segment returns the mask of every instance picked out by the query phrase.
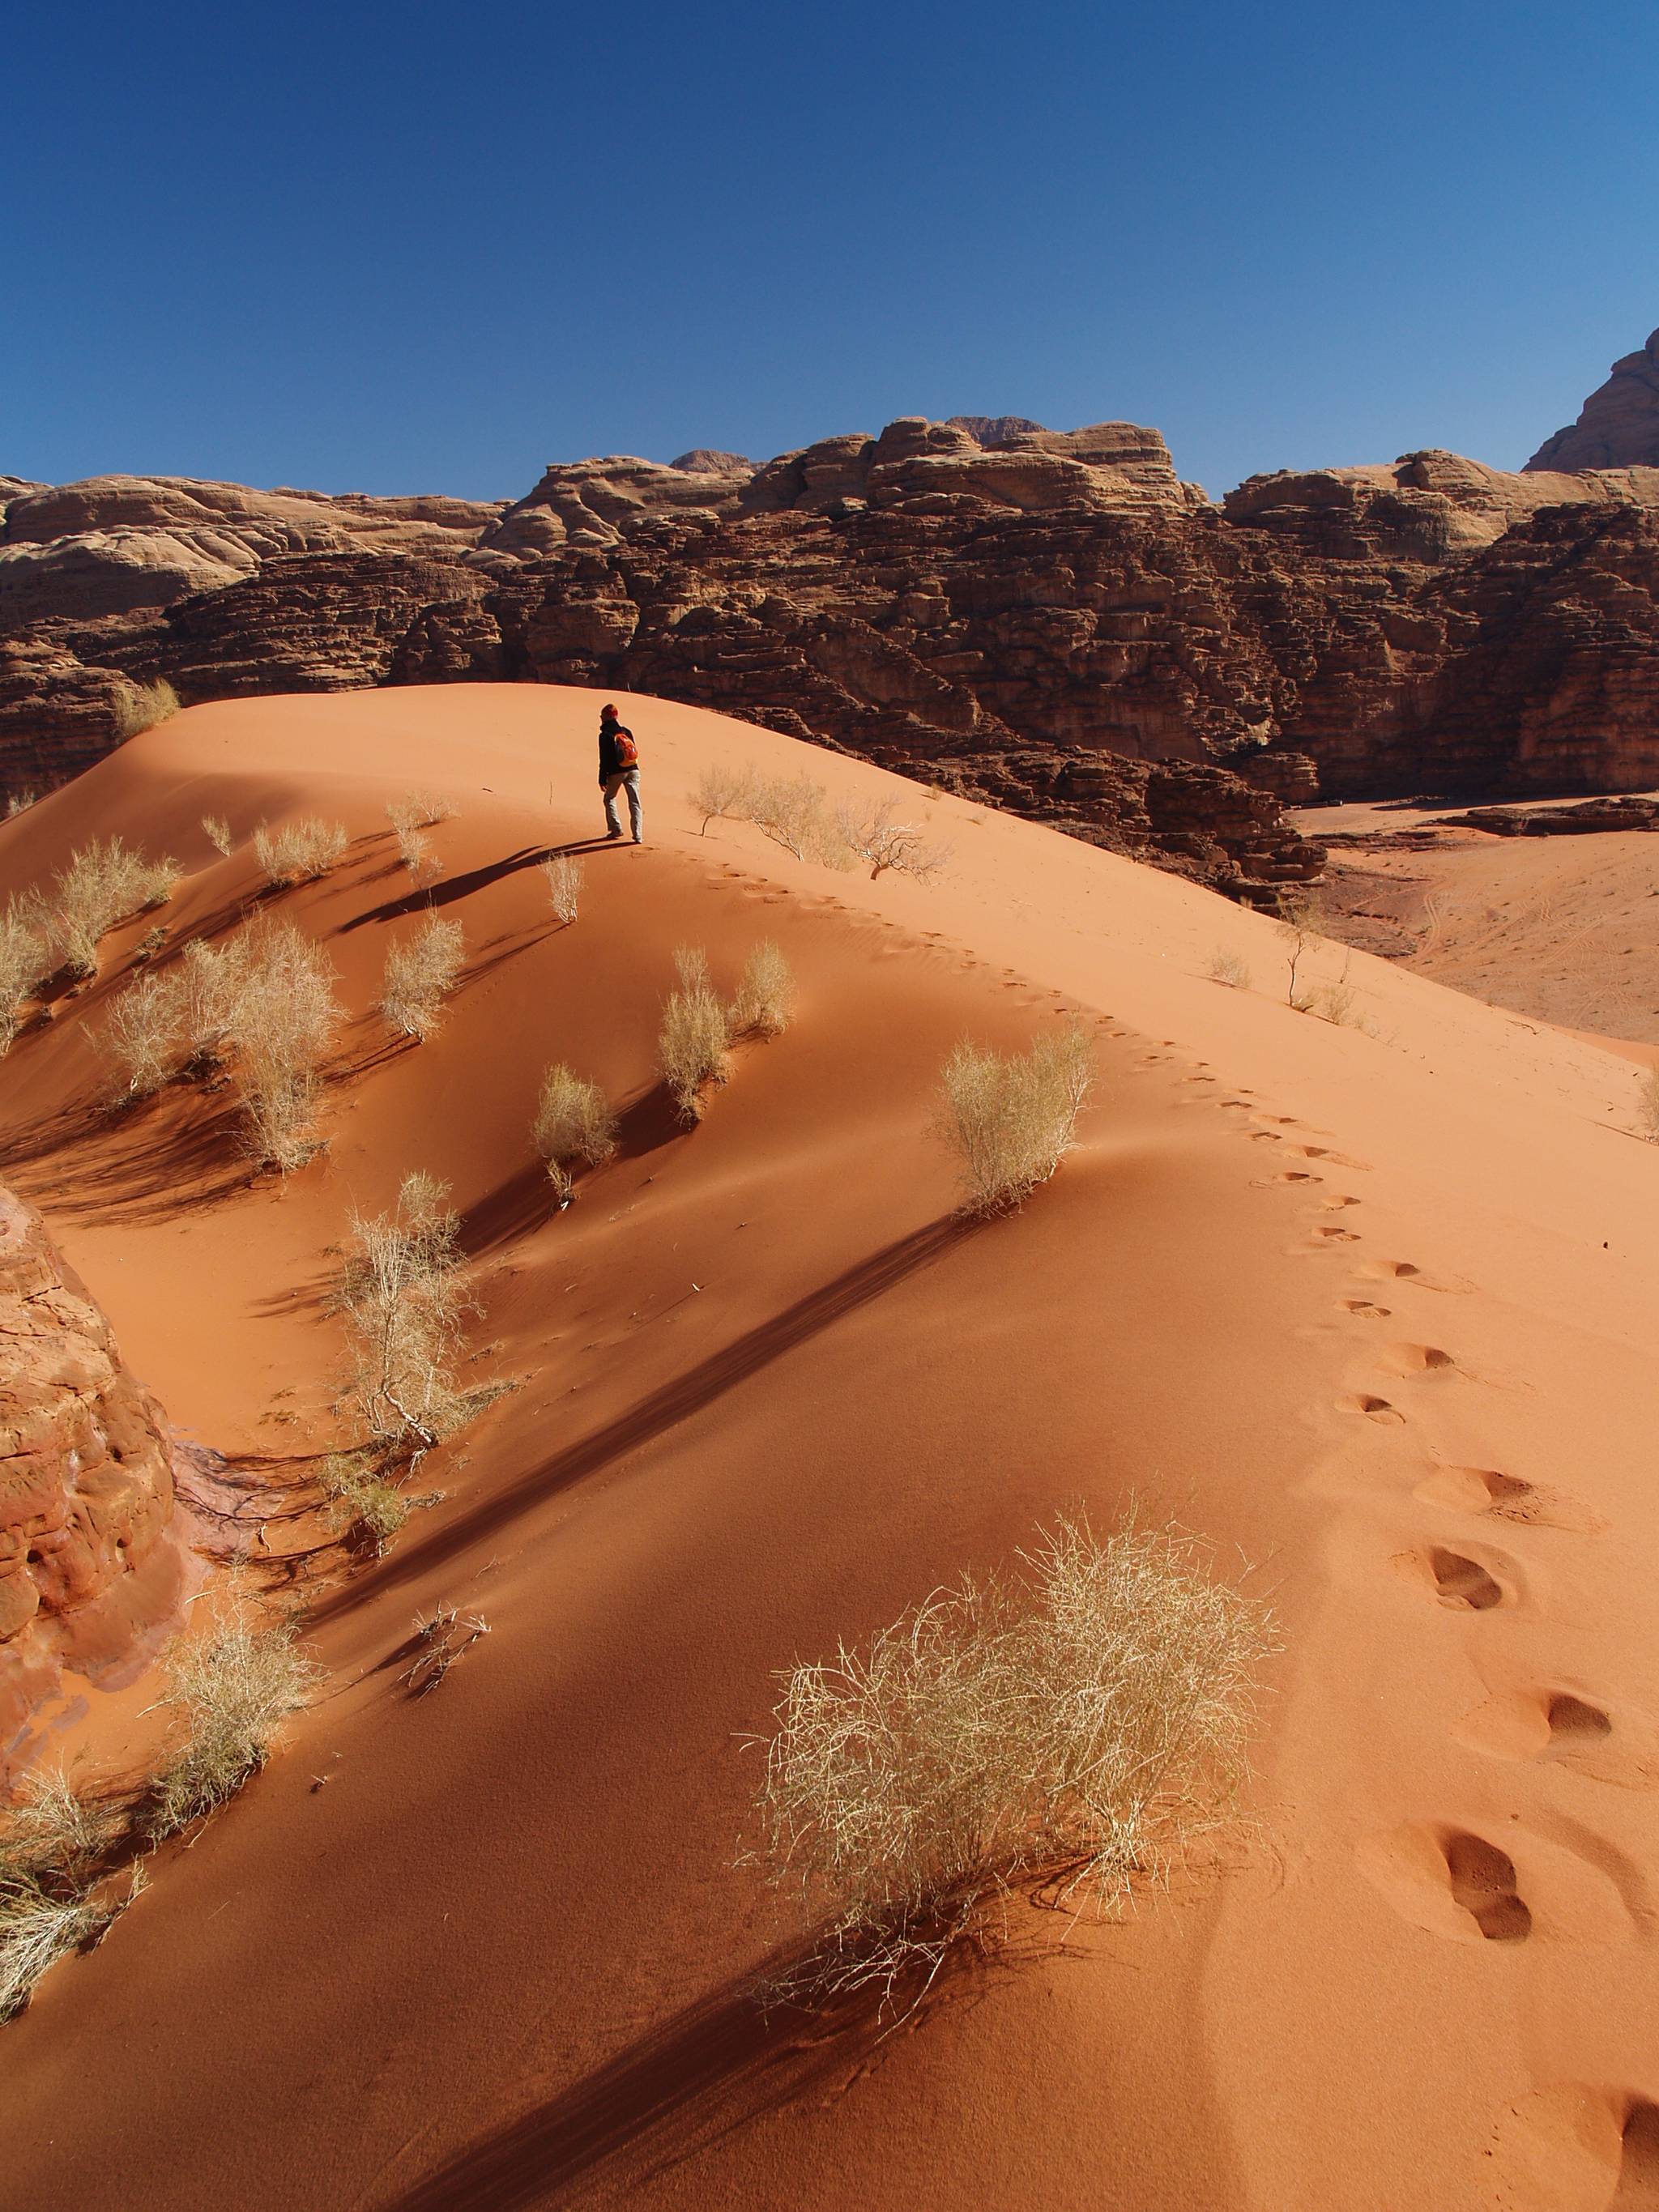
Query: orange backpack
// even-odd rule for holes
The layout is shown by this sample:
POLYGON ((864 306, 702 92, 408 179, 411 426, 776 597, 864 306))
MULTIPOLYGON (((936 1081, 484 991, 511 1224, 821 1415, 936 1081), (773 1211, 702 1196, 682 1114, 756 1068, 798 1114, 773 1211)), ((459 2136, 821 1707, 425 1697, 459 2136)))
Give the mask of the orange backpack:
POLYGON ((637 766, 639 758, 638 749, 631 732, 620 726, 615 732, 613 739, 617 758, 621 768, 624 769, 637 766))

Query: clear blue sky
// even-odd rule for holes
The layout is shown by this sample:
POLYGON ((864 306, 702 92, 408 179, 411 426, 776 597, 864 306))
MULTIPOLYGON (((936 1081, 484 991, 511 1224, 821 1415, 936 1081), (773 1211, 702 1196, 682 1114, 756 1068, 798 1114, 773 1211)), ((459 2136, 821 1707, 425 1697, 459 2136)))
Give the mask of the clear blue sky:
POLYGON ((1256 469, 1370 460, 1435 444, 1516 466, 1659 321, 1659 6, 1655 0, 1139 0, 1135 5, 785 0, 520 2, 299 0, 281 8, 89 0, 12 13, 0 149, 0 471, 55 481, 121 470, 351 489, 518 495, 550 459, 716 445, 760 457, 902 413, 1022 412, 1057 428, 1118 417, 1159 426, 1182 471, 1218 493, 1256 469))

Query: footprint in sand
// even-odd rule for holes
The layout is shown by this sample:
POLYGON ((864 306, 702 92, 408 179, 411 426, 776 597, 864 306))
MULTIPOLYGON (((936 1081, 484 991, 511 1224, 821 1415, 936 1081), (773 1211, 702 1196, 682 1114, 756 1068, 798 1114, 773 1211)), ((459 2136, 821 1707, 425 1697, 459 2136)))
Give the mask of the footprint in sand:
POLYGON ((1391 1318, 1391 1310, 1364 1297, 1349 1297, 1340 1301, 1340 1310, 1355 1317, 1369 1320, 1377 1320, 1391 1318))
POLYGON ((1437 1346, 1414 1343, 1395 1343, 1386 1347, 1382 1358, 1389 1372, 1406 1379, 1426 1376, 1446 1377, 1455 1376, 1470 1380, 1451 1354, 1437 1346))
POLYGON ((1413 1490, 1418 1499, 1458 1511, 1488 1516, 1519 1525, 1550 1528, 1574 1534, 1597 1534, 1607 1525, 1583 1503, 1565 1492, 1527 1482, 1497 1470, 1450 1464, 1437 1466, 1413 1490))
POLYGON ((1327 1242, 1359 1242, 1358 1232, 1338 1225, 1322 1225, 1315 1228, 1312 1233, 1315 1238, 1327 1242))
POLYGON ((1501 1688, 1460 1718, 1450 1731, 1455 1741, 1488 1756, 1520 1762, 1562 1765, 1596 1780, 1630 1789, 1646 1790, 1659 1786, 1659 1738, 1650 1721, 1622 1712, 1618 1717, 1582 1688, 1546 1684, 1501 1688))
POLYGON ((1340 1153, 1322 1146, 1305 1146, 1298 1148, 1303 1157, 1326 1161, 1331 1165, 1354 1171, 1370 1172, 1370 1164, 1340 1153))
POLYGON ((1367 1262, 1359 1272, 1367 1279, 1408 1284, 1416 1288, 1443 1293, 1467 1294, 1474 1287, 1466 1281, 1454 1277, 1434 1277, 1413 1262, 1384 1260, 1367 1262))
POLYGON ((1399 1571, 1449 1610, 1486 1611, 1516 1603, 1516 1582, 1512 1565, 1499 1555, 1488 1554, 1488 1563, 1447 1546, 1431 1545, 1396 1555, 1394 1564, 1399 1571))
POLYGON ((1405 1425, 1407 1415, 1384 1398, 1370 1393, 1354 1393, 1338 1401, 1339 1410, 1359 1413, 1381 1425, 1405 1425))
POLYGON ((1339 1212, 1360 1204, 1359 1199, 1354 1195, 1343 1194, 1334 1194, 1324 1201, 1322 1210, 1328 1212, 1339 1212))
POLYGON ((1414 1822, 1361 1841, 1356 1853, 1361 1870, 1406 1921, 1431 1933, 1464 1943, 1513 1946, 1535 1940, 1605 1945, 1630 1941, 1636 1926, 1618 1884, 1604 1869, 1568 1846, 1508 1822, 1502 1840, 1457 1823, 1414 1822))
POLYGON ((1482 2201, 1488 2212, 1659 2212, 1659 2102, 1638 2092, 1576 2083, 1557 2083, 1529 2093, 1506 2106, 1496 2122, 1487 2157, 1482 2201))

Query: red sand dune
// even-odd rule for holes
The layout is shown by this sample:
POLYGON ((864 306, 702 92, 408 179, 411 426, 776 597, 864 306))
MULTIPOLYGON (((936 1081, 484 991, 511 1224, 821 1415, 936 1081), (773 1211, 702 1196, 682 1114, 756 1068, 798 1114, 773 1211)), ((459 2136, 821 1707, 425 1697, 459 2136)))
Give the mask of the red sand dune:
MULTIPOLYGON (((97 1951, 57 1967, 1 2039, 6 2201, 34 2208, 508 2212, 566 2203, 1440 2212, 1659 2203, 1659 2033, 1656 1899, 1659 1152, 1635 1139, 1635 1071, 1614 1054, 1355 955, 1358 1028, 1291 1012, 1274 925, 1167 876, 706 712, 638 699, 649 843, 593 852, 580 920, 556 929, 532 855, 599 827, 590 692, 476 685, 205 706, 153 731, 0 833, 0 883, 16 889, 90 836, 119 832, 187 866, 168 928, 216 927, 255 887, 251 850, 220 860, 198 824, 320 811, 356 838, 334 877, 278 902, 328 947, 352 1015, 325 1110, 329 1151, 286 1183, 246 1182, 208 1101, 180 1090, 118 1121, 99 1118, 106 981, 18 1044, 0 1071, 6 1176, 38 1203, 179 1428, 244 1466, 329 1444, 341 1342, 323 1297, 349 1211, 383 1205, 414 1167, 451 1182, 474 1263, 473 1375, 519 1382, 433 1463, 447 1499, 316 1608, 326 1688, 240 1799, 179 1849, 97 1951), (1101 1522, 1133 1494, 1213 1539, 1219 1566, 1272 1593, 1285 1646, 1266 1675, 1251 1823, 1228 1863, 1110 1927, 1032 1925, 1015 1959, 960 1973, 898 2034, 757 2020, 744 1981, 795 1923, 734 1856, 776 1668, 862 1636, 961 1568, 1003 1559, 1054 1506, 1081 1495, 1101 1522), (526 1137, 541 1070, 562 1057, 628 1105, 645 1100, 672 946, 703 943, 724 981, 762 934, 781 943, 802 985, 795 1026, 752 1048, 689 1137, 641 1104, 619 1156, 556 1216, 526 1137), (1020 1215, 963 1232, 927 1115, 939 1061, 962 1033, 1011 1046, 1067 1009, 1093 1026, 1100 1082, 1079 1151, 1020 1215), (697 827, 685 793, 713 758, 809 771, 836 796, 896 794, 955 848, 934 887, 798 864, 748 826, 697 827), (437 902, 466 927, 468 977, 439 1036, 395 1052, 370 1009, 386 947, 410 927, 382 810, 411 785, 450 794, 437 902), (480 1609, 491 1629, 433 1697, 411 1702, 387 1660, 434 1601, 480 1609), (1208 979, 1218 949, 1249 963, 1249 991, 1208 979)), ((63 1717, 61 1739, 108 1767, 145 1751, 143 1686, 63 1717)), ((105 941, 106 979, 148 923, 105 941)))

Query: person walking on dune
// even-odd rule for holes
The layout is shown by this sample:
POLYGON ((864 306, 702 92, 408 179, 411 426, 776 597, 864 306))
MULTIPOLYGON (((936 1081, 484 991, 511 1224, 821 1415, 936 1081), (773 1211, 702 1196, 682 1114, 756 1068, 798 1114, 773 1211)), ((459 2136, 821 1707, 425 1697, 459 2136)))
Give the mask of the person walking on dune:
POLYGON ((603 792, 608 838, 619 839, 623 835, 617 804, 618 793, 626 787, 633 842, 637 845, 642 842, 642 817, 637 747, 630 732, 621 724, 617 706, 609 702, 602 708, 599 739, 599 781, 603 792))

